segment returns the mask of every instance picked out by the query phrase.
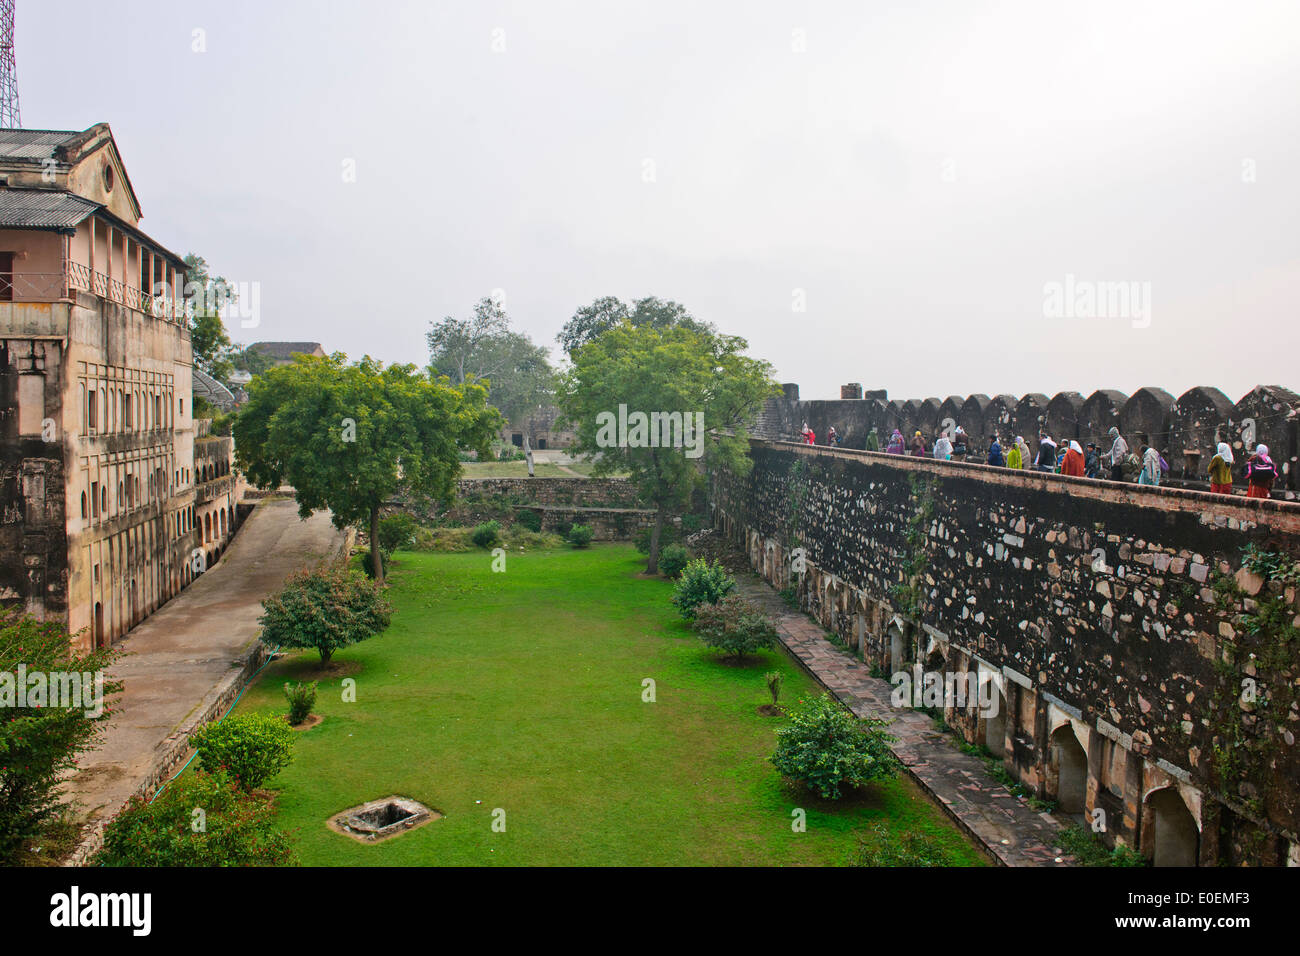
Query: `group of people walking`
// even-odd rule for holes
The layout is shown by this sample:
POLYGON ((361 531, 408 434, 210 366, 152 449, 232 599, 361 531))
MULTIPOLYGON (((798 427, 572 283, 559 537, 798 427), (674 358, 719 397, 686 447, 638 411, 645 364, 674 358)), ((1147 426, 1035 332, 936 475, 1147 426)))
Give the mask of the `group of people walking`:
MULTIPOLYGON (((1045 433, 1040 433, 1035 450, 1019 435, 1005 445, 998 434, 990 435, 986 455, 975 455, 970 437, 960 425, 949 435, 946 430, 938 435, 931 449, 919 429, 908 442, 899 429, 894 429, 884 453, 958 461, 983 458, 983 463, 994 466, 1117 481, 1135 481, 1139 484, 1159 486, 1170 471, 1169 464, 1156 448, 1144 442, 1135 454, 1116 426, 1109 430, 1110 447, 1102 452, 1094 441, 1083 446, 1076 440, 1066 440, 1059 444, 1045 433)), ((1269 498, 1278 472, 1267 445, 1258 444, 1241 471, 1247 483, 1247 497, 1269 498)), ((1210 491, 1232 495, 1234 456, 1229 443, 1219 442, 1209 466, 1210 491)), ((866 439, 866 450, 880 451, 878 434, 874 427, 866 439)), ((807 444, 816 444, 816 435, 805 422, 801 434, 807 444)), ((827 444, 838 447, 840 440, 834 427, 829 427, 827 444)))

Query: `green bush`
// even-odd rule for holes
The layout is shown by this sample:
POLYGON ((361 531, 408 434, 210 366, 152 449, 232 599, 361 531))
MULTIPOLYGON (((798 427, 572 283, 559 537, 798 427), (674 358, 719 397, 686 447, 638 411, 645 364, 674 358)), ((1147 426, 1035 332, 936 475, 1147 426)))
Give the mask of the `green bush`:
POLYGON ((853 860, 853 865, 871 867, 950 867, 960 865, 959 860, 948 847, 932 834, 921 831, 902 830, 892 832, 886 825, 878 823, 869 828, 867 835, 860 839, 857 853, 853 860))
POLYGON ((697 609, 701 604, 714 604, 736 588, 736 583, 720 564, 709 562, 701 558, 689 561, 684 568, 675 586, 672 601, 678 608, 683 617, 690 619, 694 617, 697 609))
POLYGON ((500 543, 500 536, 501 524, 495 520, 491 520, 475 527, 471 533, 470 538, 474 545, 480 548, 494 548, 500 543))
POLYGON ((263 627, 262 639, 270 645, 318 650, 323 667, 337 650, 373 636, 388 626, 392 609, 383 596, 381 587, 361 574, 338 565, 331 564, 291 574, 280 592, 263 601, 264 612, 258 621, 263 627))
POLYGON ((567 538, 570 544, 577 548, 586 548, 591 542, 594 534, 592 529, 588 526, 580 524, 574 524, 569 530, 567 538))
POLYGON ((565 540, 557 534, 549 532, 534 532, 518 527, 512 527, 506 533, 503 540, 503 544, 507 549, 516 551, 521 550, 527 551, 560 548, 565 540))
POLYGON ((689 561, 689 553, 685 547, 679 544, 670 544, 661 550, 659 565, 659 570, 668 577, 675 577, 679 575, 689 561))
POLYGON ((224 769, 242 789, 250 791, 259 787, 278 773, 292 761, 294 733, 284 720, 263 712, 229 716, 217 722, 209 724, 190 736, 190 744, 196 748, 200 766, 210 774, 224 769))
POLYGON ((409 548, 418 529, 418 522, 407 512, 395 512, 383 517, 379 524, 379 549, 383 557, 391 556, 395 551, 409 548))
POLYGON ((697 607, 694 622, 694 629, 705 645, 732 655, 739 661, 747 654, 771 647, 777 637, 775 629, 765 615, 756 607, 739 596, 732 593, 715 603, 706 603, 697 607))
MULTIPOLYGON (((0 864, 11 865, 37 837, 43 843, 67 806, 61 791, 61 780, 74 768, 78 755, 94 748, 102 723, 111 716, 108 705, 96 706, 93 677, 89 688, 82 686, 80 702, 59 700, 70 706, 44 706, 29 695, 23 706, 16 706, 12 682, 6 706, 0 706, 0 864)), ((76 651, 65 627, 56 621, 41 622, 14 611, 0 613, 0 671, 12 680, 21 665, 31 674, 57 672, 82 674, 102 672, 117 656, 117 652, 103 648, 87 652, 76 651)), ((106 697, 122 689, 120 682, 105 680, 102 689, 106 697)))
POLYGON ((528 509, 520 509, 516 514, 516 523, 526 529, 533 532, 540 532, 542 525, 542 518, 539 512, 528 509))
POLYGON ((317 682, 305 683, 300 682, 295 684, 285 683, 284 692, 289 704, 289 722, 295 726, 301 724, 310 716, 317 697, 317 682))
POLYGON ((850 713, 826 693, 790 714, 788 726, 778 731, 778 745, 772 761, 780 773, 807 786, 810 790, 825 799, 839 799, 843 787, 855 788, 873 780, 890 778, 897 774, 900 764, 888 745, 896 739, 882 729, 890 721, 874 718, 862 720, 850 713))
POLYGON ((1118 845, 1112 849, 1106 846, 1090 828, 1076 824, 1061 829, 1058 838, 1060 846, 1069 854, 1075 857, 1079 865, 1089 867, 1142 867, 1148 865, 1147 860, 1129 847, 1118 845))
POLYGON ((231 785, 223 773, 189 773, 168 784, 152 803, 137 795, 105 828, 102 847, 91 859, 92 866, 150 867, 285 866, 296 862, 286 835, 275 827, 270 796, 248 794, 231 785))

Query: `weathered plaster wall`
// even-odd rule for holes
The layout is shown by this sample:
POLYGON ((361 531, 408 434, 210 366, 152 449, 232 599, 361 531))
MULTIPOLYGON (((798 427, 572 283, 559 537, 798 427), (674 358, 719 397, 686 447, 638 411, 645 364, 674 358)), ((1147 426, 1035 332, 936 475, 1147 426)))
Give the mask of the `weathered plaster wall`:
MULTIPOLYGON (((742 480, 723 474, 714 478, 715 523, 748 551, 756 568, 778 586, 792 582, 790 548, 803 546, 808 567, 800 583, 802 605, 888 674, 913 663, 961 672, 976 671, 1002 692, 1003 718, 995 721, 949 708, 948 722, 1001 757, 1021 780, 1053 800, 1065 793, 1072 739, 1087 757, 1085 809, 1104 808, 1112 821, 1109 837, 1138 846, 1149 794, 1163 787, 1179 788, 1201 831, 1197 851, 1202 863, 1235 858, 1230 846, 1259 807, 1268 820, 1250 852, 1267 861, 1283 860, 1295 840, 1300 758, 1289 748, 1269 770, 1271 790, 1228 795, 1230 807, 1203 795, 1216 793, 1214 749, 1223 715, 1215 713, 1216 665, 1235 636, 1232 619, 1250 603, 1238 595, 1221 608, 1213 584, 1237 574, 1246 544, 1300 554, 1300 505, 1045 475, 982 466, 755 441, 753 472, 742 480), (925 556, 918 594, 898 590, 918 554, 925 556)), ((1300 732, 1300 714, 1293 709, 1273 719, 1300 732)))

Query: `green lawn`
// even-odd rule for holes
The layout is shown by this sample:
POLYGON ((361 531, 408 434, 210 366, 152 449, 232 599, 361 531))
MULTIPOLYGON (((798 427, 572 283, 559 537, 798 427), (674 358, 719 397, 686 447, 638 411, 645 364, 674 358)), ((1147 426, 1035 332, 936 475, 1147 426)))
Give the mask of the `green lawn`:
MULTIPOLYGON (((335 656, 338 666, 356 669, 356 703, 341 701, 341 674, 322 682, 317 709, 325 721, 297 738, 295 762, 276 779, 280 823, 291 831, 306 865, 761 865, 846 863, 857 842, 853 832, 882 820, 892 828, 933 833, 963 862, 980 865, 982 857, 912 783, 902 778, 835 804, 784 784, 768 761, 780 721, 755 713, 766 698, 763 671, 784 671, 787 701, 815 692, 813 683, 778 650, 739 668, 722 663, 699 644, 668 602, 668 582, 637 577, 644 559, 627 545, 510 555, 506 573, 492 573, 490 554, 400 554, 390 579, 395 615, 387 633, 335 656), (413 797, 443 812, 446 817, 383 843, 364 846, 327 829, 325 819, 346 807, 391 794, 413 797), (807 811, 807 832, 793 833, 791 810, 807 811), (656 703, 642 702, 644 678, 656 681, 656 703), (505 809, 506 832, 491 829, 495 808, 505 809)), ((240 709, 286 710, 281 688, 286 678, 312 677, 316 656, 297 654, 269 665, 241 701, 240 709)))
MULTIPOLYGON (((490 461, 488 462, 461 462, 463 478, 528 477, 526 461, 516 461, 498 462, 490 461)), ((574 475, 563 470, 560 466, 550 463, 534 463, 534 477, 575 477, 574 475)))

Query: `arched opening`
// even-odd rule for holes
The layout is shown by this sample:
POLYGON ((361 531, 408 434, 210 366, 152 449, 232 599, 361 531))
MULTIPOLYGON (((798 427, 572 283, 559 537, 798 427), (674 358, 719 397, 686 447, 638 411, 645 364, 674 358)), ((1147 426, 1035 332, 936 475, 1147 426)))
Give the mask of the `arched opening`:
POLYGON ((1145 853, 1156 867, 1195 867, 1198 861, 1199 831, 1193 816, 1176 788, 1164 787, 1149 794, 1144 803, 1143 843, 1145 853))
POLYGON ((94 604, 93 617, 94 639, 96 648, 105 646, 104 623, 103 609, 101 601, 94 604))
POLYGON ((986 677, 987 684, 982 690, 982 699, 987 700, 993 713, 984 712, 984 731, 982 743, 987 750, 996 757, 1002 757, 1005 752, 1006 720, 1007 702, 999 686, 991 677, 986 677))
POLYGON ((1086 808, 1087 755, 1070 725, 1066 724, 1057 729, 1050 737, 1050 759, 1056 778, 1056 791, 1054 797, 1061 812, 1069 814, 1083 814, 1086 808))
POLYGON ((904 670, 906 659, 906 640, 902 631, 897 624, 893 622, 888 629, 889 649, 889 658, 891 674, 896 674, 904 670))
POLYGON ((211 513, 204 516, 204 541, 206 542, 211 541, 212 535, 211 513))

